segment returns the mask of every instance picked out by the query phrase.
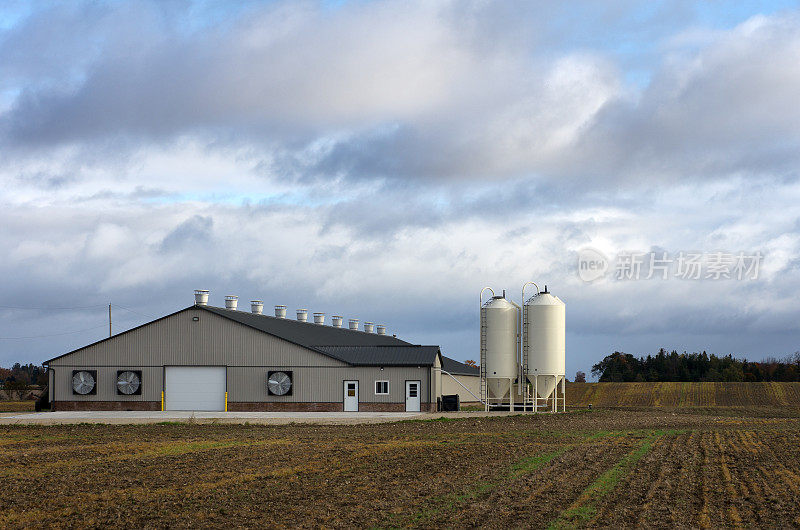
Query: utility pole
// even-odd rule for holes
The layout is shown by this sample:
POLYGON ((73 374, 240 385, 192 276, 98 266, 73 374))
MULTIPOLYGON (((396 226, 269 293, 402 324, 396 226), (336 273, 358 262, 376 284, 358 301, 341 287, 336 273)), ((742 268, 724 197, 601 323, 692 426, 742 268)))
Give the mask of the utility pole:
POLYGON ((111 312, 112 308, 111 303, 109 303, 108 308, 109 331, 109 337, 113 336, 112 335, 112 316, 111 312))

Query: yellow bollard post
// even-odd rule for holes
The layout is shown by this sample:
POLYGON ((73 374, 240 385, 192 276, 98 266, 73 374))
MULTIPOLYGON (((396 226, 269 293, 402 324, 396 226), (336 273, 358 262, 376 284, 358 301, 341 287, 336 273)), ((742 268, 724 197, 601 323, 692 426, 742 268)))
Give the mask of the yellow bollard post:
POLYGON ((225 412, 229 411, 228 410, 228 393, 226 390, 225 395, 225 412))
POLYGON ((164 403, 164 391, 162 391, 161 394, 161 411, 163 411, 165 410, 164 403))

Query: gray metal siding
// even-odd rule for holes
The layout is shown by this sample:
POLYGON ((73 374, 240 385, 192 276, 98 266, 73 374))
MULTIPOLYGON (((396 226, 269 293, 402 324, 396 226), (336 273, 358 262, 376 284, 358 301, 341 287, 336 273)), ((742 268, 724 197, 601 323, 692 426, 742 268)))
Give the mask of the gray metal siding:
POLYGON ((282 401, 287 402, 343 402, 343 380, 359 380, 359 401, 366 403, 403 403, 405 399, 405 380, 420 380, 422 402, 428 402, 433 371, 428 367, 354 367, 342 362, 206 311, 188 310, 80 350, 51 362, 54 401, 160 401, 163 388, 163 366, 194 365, 227 366, 228 402, 282 401), (116 372, 123 369, 143 370, 142 396, 123 396, 116 393, 116 372), (280 369, 293 371, 293 394, 289 396, 268 396, 266 388, 267 371, 280 369), (88 396, 73 395, 71 385, 72 369, 92 369, 98 371, 97 395, 88 396), (390 380, 390 395, 374 395, 375 380, 390 380), (191 319, 196 316, 200 318, 196 323, 191 319))
MULTIPOLYGON (((422 401, 427 401, 431 371, 427 368, 388 367, 383 370, 376 367, 308 367, 270 365, 257 367, 227 367, 227 389, 229 402, 343 402, 343 380, 359 380, 359 401, 365 403, 402 403, 405 399, 405 380, 420 380, 422 401), (269 370, 291 370, 293 378, 293 391, 291 396, 269 396, 266 387, 266 377, 269 370), (389 380, 389 395, 375 395, 375 382, 379 380, 389 380)), ((163 367, 115 366, 74 365, 52 368, 54 401, 160 401, 163 389, 163 367), (138 396, 117 395, 116 382, 117 371, 126 369, 142 370, 142 394, 138 396), (73 395, 71 384, 72 370, 90 369, 97 371, 97 395, 73 395)))
POLYGON ((53 369, 54 379, 54 401, 160 401, 163 387, 163 367, 145 367, 133 365, 117 366, 74 365, 76 366, 60 366, 53 369), (117 394, 116 385, 117 370, 142 370, 142 394, 130 396, 117 394), (83 370, 97 370, 96 395, 85 395, 73 394, 71 379, 73 370, 83 370))
POLYGON ((264 401, 285 402, 343 402, 343 380, 359 380, 359 401, 363 403, 405 403, 405 380, 420 380, 422 401, 426 402, 429 395, 430 368, 387 367, 382 370, 377 367, 306 367, 273 365, 260 367, 228 367, 228 402, 260 402, 264 401), (293 391, 291 396, 271 396, 267 394, 266 383, 267 372, 273 370, 291 370, 293 379, 293 391), (375 384, 376 380, 389 380, 389 395, 375 395, 375 384))
POLYGON ((188 310, 77 351, 50 363, 51 367, 84 365, 93 367, 108 366, 219 365, 242 366, 261 366, 274 364, 302 366, 345 366, 345 363, 251 328, 207 311, 197 310, 188 310), (192 317, 199 317, 199 321, 193 321, 192 317))

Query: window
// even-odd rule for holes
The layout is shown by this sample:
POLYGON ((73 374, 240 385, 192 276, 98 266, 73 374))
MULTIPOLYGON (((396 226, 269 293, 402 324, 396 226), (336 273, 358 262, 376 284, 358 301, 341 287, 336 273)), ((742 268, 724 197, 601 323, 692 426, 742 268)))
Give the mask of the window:
POLYGON ((375 381, 375 395, 385 395, 389 394, 389 381, 375 381))

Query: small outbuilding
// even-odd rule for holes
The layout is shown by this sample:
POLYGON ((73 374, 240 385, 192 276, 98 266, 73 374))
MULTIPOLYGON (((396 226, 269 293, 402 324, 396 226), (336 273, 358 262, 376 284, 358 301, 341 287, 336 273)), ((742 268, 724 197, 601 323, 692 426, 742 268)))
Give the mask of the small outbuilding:
POLYGON ((481 403, 480 398, 481 394, 480 373, 479 367, 468 365, 442 355, 442 378, 441 395, 459 395, 460 403, 462 404, 476 405, 481 403))
POLYGON ((49 371, 49 391, 53 410, 174 410, 239 411, 435 411, 443 393, 442 368, 443 362, 456 372, 473 368, 443 357, 438 346, 413 345, 393 336, 327 325, 285 318, 241 311, 210 306, 199 303, 129 330, 46 361, 49 371))

